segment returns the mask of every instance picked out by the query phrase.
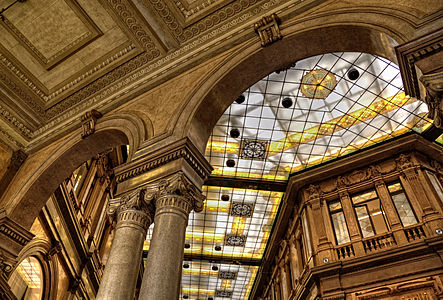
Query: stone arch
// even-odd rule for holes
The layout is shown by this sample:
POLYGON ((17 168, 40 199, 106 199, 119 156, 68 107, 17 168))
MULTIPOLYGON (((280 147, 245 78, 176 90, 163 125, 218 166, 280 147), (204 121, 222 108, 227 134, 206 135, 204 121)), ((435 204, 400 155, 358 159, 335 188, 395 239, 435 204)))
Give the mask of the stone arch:
POLYGON ((42 268, 43 274, 43 286, 44 284, 42 299, 56 299, 57 290, 58 284, 58 266, 57 262, 53 259, 53 255, 57 255, 54 253, 50 253, 54 246, 48 241, 44 239, 39 238, 35 238, 24 247, 18 256, 17 263, 14 267, 18 267, 23 260, 27 258, 32 256, 36 258, 39 262, 42 268))
POLYGON ((7 201, 6 212, 8 217, 26 229, 29 229, 50 196, 60 184, 67 177, 81 164, 95 155, 111 148, 129 143, 130 153, 130 159, 134 152, 138 149, 148 133, 141 119, 134 114, 128 113, 118 113, 113 115, 106 116, 98 120, 93 134, 84 138, 81 137, 82 129, 80 128, 71 134, 29 156, 21 167, 8 187, 2 198, 3 202, 7 201))
POLYGON ((239 47, 230 55, 202 82, 192 92, 175 125, 175 135, 188 136, 200 150, 203 153, 211 131, 220 117, 227 108, 240 94, 254 83, 273 71, 289 67, 292 63, 305 58, 325 53, 336 52, 363 52, 382 56, 396 63, 396 58, 393 46, 405 42, 407 38, 411 38, 410 29, 405 35, 393 28, 390 29, 376 24, 339 24, 324 17, 317 20, 318 25, 309 27, 310 29, 300 29, 299 24, 290 25, 282 30, 284 37, 283 39, 265 48, 261 48, 258 39, 252 40, 239 47))

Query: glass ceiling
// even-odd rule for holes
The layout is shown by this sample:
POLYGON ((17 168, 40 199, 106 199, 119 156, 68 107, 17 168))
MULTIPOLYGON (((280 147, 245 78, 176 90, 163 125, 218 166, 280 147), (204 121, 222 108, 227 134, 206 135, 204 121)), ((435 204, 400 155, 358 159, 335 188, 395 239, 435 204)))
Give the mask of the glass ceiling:
MULTIPOLYGON (((383 58, 363 53, 331 53, 300 60, 294 67, 279 73, 271 73, 248 89, 227 109, 214 128, 206 149, 206 157, 214 168, 212 176, 275 181, 286 181, 290 173, 297 172, 353 152, 412 130, 420 132, 432 124, 425 118, 428 109, 423 102, 405 96, 398 66, 383 58)), ((203 191, 207 198, 203 212, 190 214, 186 235, 185 255, 183 267, 181 299, 248 299, 272 229, 283 193, 275 191, 265 191, 225 187, 205 186, 203 191)), ((148 250, 153 227, 150 227, 144 249, 148 250)))

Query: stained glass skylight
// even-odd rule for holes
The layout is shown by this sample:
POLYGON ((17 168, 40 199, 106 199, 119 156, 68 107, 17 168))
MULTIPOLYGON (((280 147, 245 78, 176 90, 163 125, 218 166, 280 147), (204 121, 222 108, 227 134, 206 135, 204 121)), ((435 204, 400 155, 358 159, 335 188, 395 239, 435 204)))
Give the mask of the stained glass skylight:
POLYGON ((333 159, 412 130, 421 131, 431 124, 424 118, 428 109, 423 102, 407 97, 403 91, 399 68, 393 63, 380 57, 362 53, 330 53, 305 59, 296 63, 294 67, 279 73, 271 73, 244 92, 245 101, 241 103, 234 102, 225 112, 214 129, 206 149, 207 157, 214 168, 213 175, 271 180, 286 180, 289 174, 333 159), (246 141, 256 143, 255 148, 246 150, 250 154, 249 158, 244 155, 246 141), (292 99, 293 105, 287 108, 282 105, 282 101, 287 98, 292 99), (229 135, 232 129, 237 129, 240 133, 237 138, 229 135), (227 166, 227 160, 235 166, 227 166))
MULTIPOLYGON (((214 168, 212 176, 248 179, 259 179, 271 182, 287 180, 289 174, 323 163, 412 130, 420 132, 432 124, 426 119, 427 107, 423 102, 405 96, 398 66, 383 58, 363 53, 331 53, 304 59, 286 71, 270 74, 249 88, 227 109, 214 128, 206 149, 206 157, 214 168)), ((207 198, 203 212, 190 214, 187 230, 180 298, 205 300, 248 299, 268 242, 283 194, 282 192, 233 187, 205 186, 203 192, 207 198)), ((145 250, 149 249, 149 242, 152 232, 152 225, 149 230, 145 250)))

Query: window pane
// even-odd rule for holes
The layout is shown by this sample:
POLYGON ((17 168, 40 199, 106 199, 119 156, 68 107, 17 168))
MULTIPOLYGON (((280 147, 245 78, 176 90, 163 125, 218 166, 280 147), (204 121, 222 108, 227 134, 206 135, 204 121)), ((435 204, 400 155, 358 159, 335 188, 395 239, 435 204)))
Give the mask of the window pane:
POLYGON ((40 263, 36 258, 31 256, 23 260, 13 273, 10 278, 8 282, 14 295, 19 299, 26 300, 38 300, 42 299, 43 287, 43 276, 42 269, 40 263))
POLYGON ((442 200, 443 202, 443 189, 441 185, 438 181, 435 175, 432 173, 428 171, 427 172, 428 176, 438 195, 441 201, 442 200))
POLYGON ((367 206, 374 228, 375 234, 380 234, 388 232, 387 223, 385 218, 385 214, 381 206, 380 201, 379 199, 375 199, 368 202, 367 201, 367 206))
POLYGON ((329 209, 331 212, 337 210, 341 209, 342 207, 340 202, 339 201, 335 202, 329 203, 329 209))
POLYGON ((332 221, 334 229, 337 242, 338 245, 350 242, 349 234, 346 226, 346 222, 342 211, 331 214, 332 221))
POLYGON ((375 190, 371 190, 371 191, 363 193, 358 195, 352 196, 352 202, 355 204, 361 203, 372 199, 377 198, 377 195, 375 190))
POLYGON ((417 223, 417 220, 410 205, 408 199, 407 201, 406 195, 402 192, 399 193, 392 196, 393 201, 403 225, 403 226, 407 226, 412 225, 417 223))
POLYGON ((369 237, 375 235, 374 229, 373 229, 366 206, 357 206, 359 207, 355 207, 355 209, 358 221, 360 225, 361 231, 364 238, 369 237))

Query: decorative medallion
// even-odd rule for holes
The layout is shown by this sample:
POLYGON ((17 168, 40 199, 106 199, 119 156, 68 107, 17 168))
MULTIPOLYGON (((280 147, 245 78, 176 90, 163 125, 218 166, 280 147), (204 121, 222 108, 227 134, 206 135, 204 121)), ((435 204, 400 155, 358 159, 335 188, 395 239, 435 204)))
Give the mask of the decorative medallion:
POLYGON ((253 205, 251 204, 243 203, 233 202, 231 208, 231 214, 232 216, 251 217, 253 212, 253 205))
POLYGON ((246 241, 246 237, 243 235, 227 235, 226 240, 226 245, 231 246, 244 246, 246 241))
POLYGON ((266 158, 268 145, 268 141, 256 140, 242 139, 240 158, 253 159, 259 159, 261 160, 266 158))
POLYGON ((333 91, 337 84, 336 78, 334 74, 326 70, 322 69, 316 69, 309 72, 303 76, 300 90, 305 97, 315 99, 324 99, 333 91))
POLYGON ((232 297, 232 293, 231 291, 221 290, 216 290, 215 296, 218 297, 225 297, 227 298, 232 297))
POLYGON ((237 277, 237 272, 229 271, 220 271, 218 275, 218 278, 221 279, 235 280, 237 277))

